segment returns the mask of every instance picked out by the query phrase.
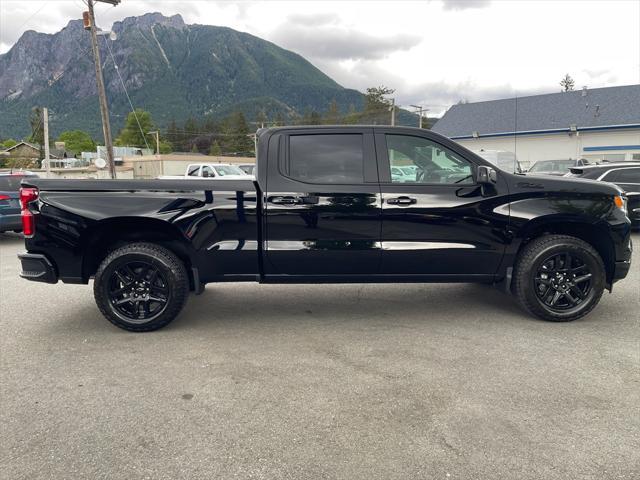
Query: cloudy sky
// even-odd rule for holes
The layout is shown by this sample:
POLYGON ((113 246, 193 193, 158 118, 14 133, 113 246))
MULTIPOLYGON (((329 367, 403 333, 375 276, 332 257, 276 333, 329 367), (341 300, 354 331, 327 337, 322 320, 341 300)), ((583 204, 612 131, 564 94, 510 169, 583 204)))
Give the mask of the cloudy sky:
MULTIPOLYGON (((640 0, 565 0, 434 0, 412 1, 226 1, 123 0, 117 8, 100 3, 95 10, 99 25, 106 30, 115 20, 156 10, 168 15, 180 13, 186 22, 226 26, 253 34, 301 54, 344 86, 361 90, 374 85, 386 85, 396 89, 396 100, 399 105, 423 104, 436 114, 462 99, 477 101, 519 95, 559 91, 558 81, 569 72, 578 86, 598 87, 640 83, 640 0)), ((23 32, 30 29, 50 33, 58 31, 71 19, 80 18, 84 6, 82 0, 0 0, 0 53, 6 52, 23 32)))

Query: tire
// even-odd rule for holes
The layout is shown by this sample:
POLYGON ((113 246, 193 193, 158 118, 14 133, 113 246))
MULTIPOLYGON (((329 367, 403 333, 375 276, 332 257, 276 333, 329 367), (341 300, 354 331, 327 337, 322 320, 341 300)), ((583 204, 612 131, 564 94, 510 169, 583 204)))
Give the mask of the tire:
POLYGON ((145 332, 159 329, 170 323, 183 308, 189 293, 189 281, 185 265, 175 254, 163 247, 148 243, 133 243, 117 249, 110 253, 101 263, 96 273, 94 283, 94 296, 98 307, 104 316, 113 324, 123 329, 135 332, 145 332))
POLYGON ((564 322, 575 320, 584 316, 591 312, 599 302, 605 287, 606 273, 602 259, 596 250, 589 244, 575 237, 564 235, 546 235, 535 239, 525 246, 516 261, 513 283, 513 291, 521 306, 530 313, 547 321, 564 322))

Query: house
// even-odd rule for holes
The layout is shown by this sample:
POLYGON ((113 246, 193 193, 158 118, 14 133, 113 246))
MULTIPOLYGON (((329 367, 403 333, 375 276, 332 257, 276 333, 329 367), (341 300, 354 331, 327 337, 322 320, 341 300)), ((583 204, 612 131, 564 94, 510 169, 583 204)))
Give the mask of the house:
MULTIPOLYGON (((19 167, 35 167, 39 166, 40 160, 44 155, 40 145, 22 141, 3 151, 2 160, 9 165, 19 167)), ((68 162, 67 158, 73 159, 74 155, 66 150, 63 142, 56 142, 54 148, 50 149, 49 159, 50 158, 52 167, 64 167, 66 162, 68 162)))
POLYGON ((592 161, 603 161, 640 160, 640 85, 625 86, 589 89, 585 87, 581 90, 453 105, 434 126, 432 130, 448 137, 475 152, 482 150, 512 152, 524 167, 528 168, 539 160, 583 158, 592 161))

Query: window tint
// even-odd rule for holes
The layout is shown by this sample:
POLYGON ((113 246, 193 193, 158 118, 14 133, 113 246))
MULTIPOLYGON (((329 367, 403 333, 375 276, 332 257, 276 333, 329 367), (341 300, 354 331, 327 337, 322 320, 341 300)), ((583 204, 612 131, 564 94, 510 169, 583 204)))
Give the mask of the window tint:
POLYGON ((331 184, 358 184, 364 182, 363 136, 359 134, 316 134, 312 135, 291 135, 289 141, 289 156, 288 175, 292 178, 308 183, 331 184))
POLYGON ((388 134, 386 138, 387 147, 391 171, 392 183, 447 184, 470 184, 474 183, 471 163, 444 147, 427 139, 412 136, 388 134), (401 173, 393 173, 397 170, 401 173))
POLYGON ((603 179, 604 181, 622 183, 635 183, 640 184, 640 168, 624 168, 626 169, 614 170, 607 174, 603 179))
POLYGON ((198 165, 194 165, 190 167, 189 168, 187 175, 190 176, 198 176, 198 173, 200 169, 200 166, 198 165))

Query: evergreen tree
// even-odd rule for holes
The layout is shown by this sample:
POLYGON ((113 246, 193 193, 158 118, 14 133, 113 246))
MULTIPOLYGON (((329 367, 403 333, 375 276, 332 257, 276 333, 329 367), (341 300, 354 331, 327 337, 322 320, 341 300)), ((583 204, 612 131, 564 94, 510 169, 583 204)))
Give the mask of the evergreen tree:
POLYGON ((234 112, 224 121, 223 136, 223 149, 225 153, 241 155, 253 155, 254 143, 249 134, 249 127, 242 112, 234 112))
MULTIPOLYGON (((166 135, 171 143, 178 151, 182 151, 182 139, 177 126, 175 119, 172 119, 167 127, 166 131, 166 135)), ((162 150, 162 144, 161 146, 161 152, 162 150)))
POLYGON ((385 97, 394 93, 395 89, 384 86, 372 87, 366 89, 365 100, 365 112, 370 113, 379 113, 381 110, 386 111, 391 105, 391 101, 385 97))
POLYGON ((278 112, 276 114, 275 121, 275 125, 278 126, 284 126, 286 122, 282 112, 279 109, 278 112))
POLYGON ((560 86, 561 86, 563 92, 570 91, 574 90, 575 82, 569 74, 567 73, 560 82, 560 86))
POLYGON ((371 87, 366 89, 365 100, 365 108, 363 114, 357 119, 356 123, 360 123, 389 124, 391 114, 390 110, 393 104, 391 100, 385 97, 394 93, 394 89, 384 86, 379 87, 371 87))
POLYGON ((309 125, 321 125, 322 123, 322 117, 319 113, 314 110, 314 111, 311 112, 309 125))
POLYGON ((184 126, 182 133, 181 139, 183 143, 185 151, 191 150, 191 146, 194 142, 193 143, 193 138, 197 135, 198 129, 198 124, 196 120, 192 117, 191 117, 185 121, 184 126))
POLYGON ((340 122, 340 114, 337 102, 334 98, 330 103, 324 119, 325 123, 331 125, 338 125, 340 122))
POLYGON ((256 121, 257 125, 259 128, 266 127, 268 123, 268 118, 267 116, 264 108, 263 108, 261 109, 260 109, 256 117, 256 121))
POLYGON ((220 145, 218 141, 214 141, 211 145, 211 146, 209 150, 209 155, 214 156, 218 156, 222 155, 222 150, 220 145))

